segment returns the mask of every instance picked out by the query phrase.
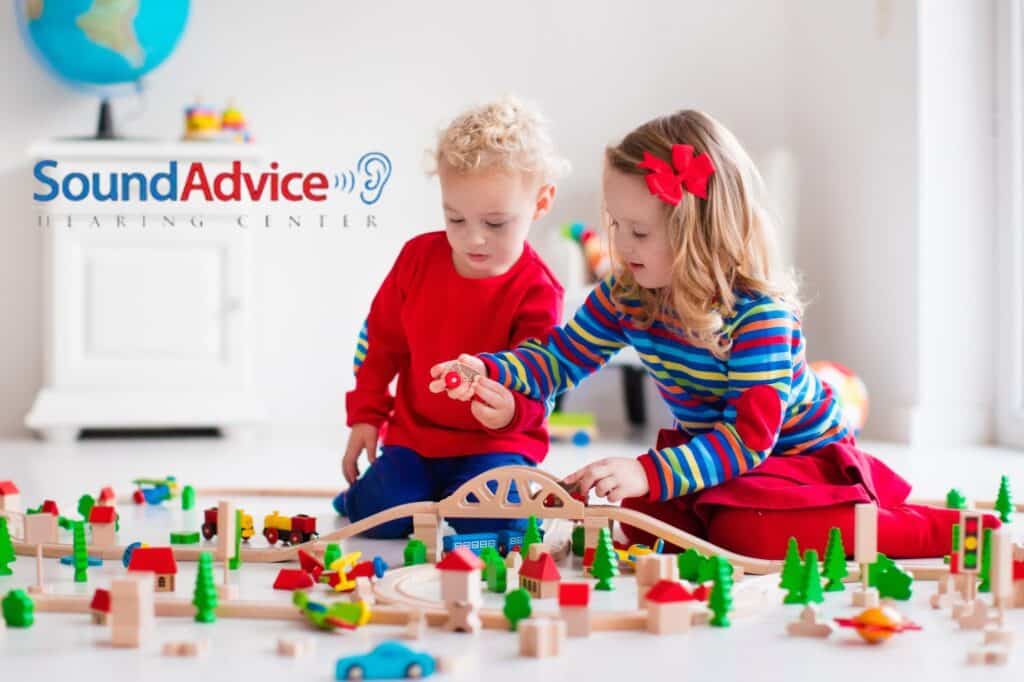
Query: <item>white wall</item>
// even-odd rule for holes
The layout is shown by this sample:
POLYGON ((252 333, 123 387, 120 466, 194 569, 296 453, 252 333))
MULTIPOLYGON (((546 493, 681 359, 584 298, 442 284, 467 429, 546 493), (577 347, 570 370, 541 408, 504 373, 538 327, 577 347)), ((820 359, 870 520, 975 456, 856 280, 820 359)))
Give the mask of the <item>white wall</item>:
POLYGON ((919 5, 919 47, 920 173, 918 263, 920 353, 919 362, 920 398, 909 439, 916 442, 974 442, 992 439, 996 335, 1000 329, 996 315, 996 240, 995 67, 995 3, 987 1, 930 0, 919 5))
POLYGON ((915 2, 819 2, 815 0, 786 0, 785 87, 787 139, 798 164, 800 178, 797 263, 805 276, 805 294, 813 304, 806 320, 810 359, 829 359, 845 363, 863 377, 870 390, 871 410, 866 434, 875 437, 905 437, 910 414, 918 398, 918 369, 915 361, 919 329, 913 312, 917 301, 917 218, 918 101, 916 89, 917 15, 915 2))
POLYGON ((995 368, 995 317, 994 120, 994 4, 989 0, 967 2, 948 0, 823 3, 812 0, 786 0, 786 136, 799 168, 798 265, 806 275, 806 291, 816 302, 807 320, 811 359, 826 358, 846 363, 864 377, 871 395, 871 412, 865 436, 915 442, 979 442, 991 438, 995 368))
MULTIPOLYGON (((259 3, 223 0, 195 3, 187 32, 175 54, 149 78, 144 110, 126 122, 137 102, 119 102, 117 110, 125 134, 169 137, 179 134, 182 109, 197 93, 218 106, 231 95, 244 108, 260 141, 286 166, 348 169, 361 153, 375 147, 390 154, 396 170, 377 211, 380 227, 375 233, 277 229, 255 234, 257 387, 278 427, 341 429, 344 393, 351 386, 351 356, 355 335, 375 289, 405 238, 440 225, 437 187, 420 173, 421 156, 438 126, 464 106, 511 90, 536 101, 551 119, 555 139, 576 170, 562 186, 555 211, 534 231, 537 241, 566 220, 594 220, 602 147, 649 117, 681 107, 703 107, 731 127, 757 158, 776 150, 784 138, 783 0, 736 0, 713 2, 667 0, 631 5, 615 2, 547 2, 345 3, 259 3)), ((31 220, 30 175, 23 151, 36 139, 89 132, 95 124, 96 100, 52 81, 24 50, 9 10, 0 14, 0 62, 5 78, 0 94, 0 321, 0 437, 21 433, 21 422, 42 379, 40 237, 31 220)), ((622 422, 618 401, 600 398, 603 393, 618 395, 618 375, 606 372, 574 395, 569 407, 598 408, 608 423, 622 422)), ((869 309, 826 283, 823 290, 834 303, 848 304, 849 326, 869 309)), ((827 342, 856 355, 830 321, 813 326, 827 342)), ((826 160, 810 138, 803 145, 814 163, 826 160)), ((885 373, 869 365, 870 378, 885 373)))

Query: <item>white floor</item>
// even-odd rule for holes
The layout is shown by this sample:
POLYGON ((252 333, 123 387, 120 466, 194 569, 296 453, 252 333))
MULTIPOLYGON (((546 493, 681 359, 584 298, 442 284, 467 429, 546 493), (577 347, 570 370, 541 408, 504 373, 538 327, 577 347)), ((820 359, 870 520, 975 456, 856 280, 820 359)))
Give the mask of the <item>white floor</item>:
MULTIPOLYGON (((796 607, 777 606, 756 617, 738 620, 731 629, 699 628, 687 636, 660 638, 639 633, 603 633, 584 640, 570 640, 564 657, 542 660, 518 658, 516 636, 493 631, 471 636, 433 632, 412 647, 436 654, 455 654, 463 658, 462 679, 616 679, 816 680, 862 680, 873 673, 925 679, 1024 680, 1024 643, 1006 668, 972 669, 965 664, 967 649, 981 640, 979 633, 957 631, 947 615, 927 609, 926 600, 935 585, 918 583, 911 603, 900 607, 925 630, 904 634, 877 648, 865 646, 848 630, 825 641, 787 639, 783 624, 796 617, 796 607)), ((398 632, 392 628, 368 626, 355 633, 328 636, 293 622, 222 620, 213 625, 199 625, 183 619, 160 619, 152 642, 138 651, 121 651, 102 646, 109 633, 83 616, 38 613, 32 629, 0 629, 0 680, 55 679, 178 680, 183 674, 208 679, 332 679, 337 657, 364 652, 398 632), (210 656, 197 660, 163 659, 158 653, 162 641, 204 637, 212 643, 210 656), (277 657, 272 649, 278 636, 313 636, 318 650, 309 658, 292 661, 277 657)), ((28 441, 0 443, 0 479, 15 479, 27 506, 55 498, 64 513, 72 513, 78 496, 107 484, 127 493, 132 477, 173 475, 196 486, 340 487, 340 444, 292 439, 241 444, 211 440, 141 441, 87 441, 66 447, 28 441)), ((954 485, 971 499, 994 499, 1000 473, 1014 476, 1024 498, 1024 452, 988 448, 925 451, 877 443, 863 443, 865 449, 880 456, 915 484, 915 497, 941 497, 954 485)), ((135 539, 165 545, 170 530, 199 529, 202 508, 216 501, 202 498, 194 511, 184 512, 178 507, 123 507, 122 544, 135 539)), ((640 441, 601 442, 584 449, 556 445, 544 467, 562 476, 588 460, 605 456, 640 454, 647 445, 640 441)), ((317 514, 321 530, 341 525, 325 499, 260 499, 236 500, 260 521, 270 511, 317 514)), ((47 559, 45 576, 55 592, 90 592, 124 570, 117 561, 90 571, 90 583, 80 587, 71 582, 71 570, 47 559)), ((242 598, 287 600, 290 595, 269 589, 278 568, 246 564, 238 577, 242 598)), ((345 547, 400 564, 402 542, 355 539, 345 547)), ((34 560, 19 557, 12 577, 0 577, 0 592, 34 582, 34 560)), ((824 612, 828 617, 852 615, 847 594, 829 595, 824 612)), ((179 596, 191 595, 195 565, 184 564, 179 577, 179 596)), ((1024 640, 1024 610, 1016 610, 1009 620, 1024 640)), ((607 599, 631 603, 631 586, 624 582, 618 595, 607 599)))

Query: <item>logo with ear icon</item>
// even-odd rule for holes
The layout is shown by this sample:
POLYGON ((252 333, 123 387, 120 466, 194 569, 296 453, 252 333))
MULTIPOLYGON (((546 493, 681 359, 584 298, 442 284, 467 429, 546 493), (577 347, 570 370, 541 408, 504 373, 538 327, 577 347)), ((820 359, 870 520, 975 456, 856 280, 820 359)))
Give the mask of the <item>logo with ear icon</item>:
POLYGON ((369 206, 374 204, 379 200, 384 189, 391 176, 392 165, 388 156, 380 152, 368 152, 359 159, 356 165, 356 169, 334 173, 334 187, 340 191, 351 194, 359 188, 359 197, 363 204, 369 206))

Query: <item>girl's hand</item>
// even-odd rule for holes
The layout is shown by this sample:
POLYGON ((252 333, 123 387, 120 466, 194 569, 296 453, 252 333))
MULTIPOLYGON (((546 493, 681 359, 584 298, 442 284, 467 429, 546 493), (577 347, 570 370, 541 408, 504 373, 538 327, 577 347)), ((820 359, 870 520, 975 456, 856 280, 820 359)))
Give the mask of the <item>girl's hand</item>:
POLYGON ((515 402, 511 391, 502 385, 481 375, 474 377, 472 384, 475 395, 479 400, 473 400, 470 406, 471 411, 477 421, 487 428, 493 430, 499 430, 511 423, 515 415, 515 402))
POLYGON ((568 476, 562 481, 567 486, 578 484, 579 493, 585 498, 592 487, 598 497, 607 498, 608 502, 616 503, 624 499, 646 495, 650 491, 645 470, 640 462, 632 458, 615 457, 602 459, 588 465, 568 476))
POLYGON ((342 460, 342 468, 345 478, 351 486, 358 477, 358 461, 360 453, 365 450, 371 465, 377 460, 377 449, 379 428, 370 424, 362 423, 352 425, 345 453, 342 460))
POLYGON ((429 386, 430 391, 434 393, 446 392, 450 398, 465 401, 470 400, 474 394, 473 381, 474 375, 486 376, 486 368, 482 360, 473 355, 462 354, 456 360, 443 362, 433 366, 430 371, 432 380, 429 386), (454 388, 448 388, 445 377, 452 372, 456 372, 460 379, 459 385, 454 388))

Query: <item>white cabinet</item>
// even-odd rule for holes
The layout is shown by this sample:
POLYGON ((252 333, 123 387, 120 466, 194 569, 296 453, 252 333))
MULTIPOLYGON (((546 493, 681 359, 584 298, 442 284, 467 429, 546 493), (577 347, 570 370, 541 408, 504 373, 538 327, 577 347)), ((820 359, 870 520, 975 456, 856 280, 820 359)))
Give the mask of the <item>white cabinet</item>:
MULTIPOLYGON (((238 224, 237 216, 253 212, 253 205, 198 202, 98 201, 88 198, 74 202, 61 198, 36 203, 39 227, 44 236, 45 383, 26 418, 26 426, 51 439, 72 440, 81 429, 215 427, 230 431, 255 424, 264 418, 264 409, 252 395, 250 314, 251 303, 249 231, 238 224)), ((39 159, 55 159, 59 165, 46 173, 58 181, 69 173, 136 171, 146 175, 167 170, 170 160, 179 161, 179 185, 190 162, 201 161, 211 175, 238 160, 255 169, 263 165, 260 149, 239 145, 106 143, 82 142, 42 144, 31 149, 33 166, 39 159)))

